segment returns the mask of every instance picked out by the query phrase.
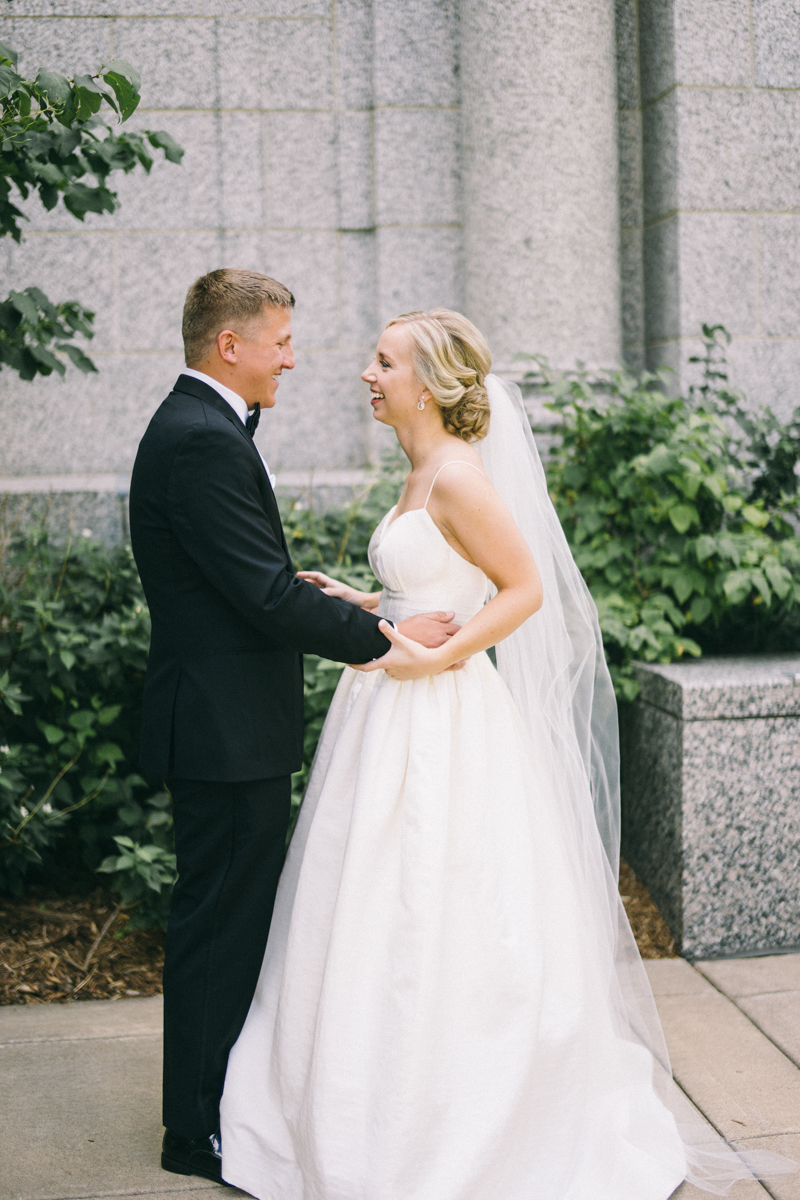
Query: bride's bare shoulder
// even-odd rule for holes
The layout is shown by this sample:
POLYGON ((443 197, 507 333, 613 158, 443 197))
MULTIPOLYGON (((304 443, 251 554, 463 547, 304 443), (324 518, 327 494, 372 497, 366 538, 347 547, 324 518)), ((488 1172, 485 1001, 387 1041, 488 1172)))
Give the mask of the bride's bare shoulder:
POLYGON ((454 454, 439 465, 432 484, 430 498, 432 503, 448 506, 454 503, 460 504, 467 500, 494 494, 495 490, 484 470, 480 455, 470 444, 462 443, 454 454))

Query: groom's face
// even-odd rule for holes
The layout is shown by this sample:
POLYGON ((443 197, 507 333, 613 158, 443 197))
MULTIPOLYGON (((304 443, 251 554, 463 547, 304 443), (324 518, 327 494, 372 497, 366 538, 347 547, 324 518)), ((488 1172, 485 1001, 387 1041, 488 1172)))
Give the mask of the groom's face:
POLYGON ((276 401, 276 393, 282 371, 292 369, 295 364, 292 342, 291 315, 289 309, 265 308, 263 318, 253 322, 236 346, 236 390, 246 402, 251 410, 257 401, 262 409, 274 407, 276 401))

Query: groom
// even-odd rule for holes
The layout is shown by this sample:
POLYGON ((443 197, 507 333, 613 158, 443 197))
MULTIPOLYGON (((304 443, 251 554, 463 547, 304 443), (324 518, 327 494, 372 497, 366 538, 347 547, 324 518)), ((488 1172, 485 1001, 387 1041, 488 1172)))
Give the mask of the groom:
MULTIPOLYGON (((265 949, 289 821, 291 774, 301 766, 303 742, 303 651, 344 662, 362 663, 384 655, 391 648, 374 615, 329 596, 295 576, 267 467, 251 438, 262 410, 274 407, 280 374, 295 365, 291 341, 292 292, 271 278, 249 270, 221 269, 199 278, 188 291, 182 320, 187 368, 152 419, 139 447, 130 488, 131 542, 152 617, 152 639, 144 692, 141 767, 167 779, 173 799, 178 876, 169 920, 164 977, 163 1168, 220 1181, 219 1108, 228 1055, 247 1016, 265 949)), ((433 648, 457 630, 447 613, 409 618, 398 626, 407 637, 433 648)))

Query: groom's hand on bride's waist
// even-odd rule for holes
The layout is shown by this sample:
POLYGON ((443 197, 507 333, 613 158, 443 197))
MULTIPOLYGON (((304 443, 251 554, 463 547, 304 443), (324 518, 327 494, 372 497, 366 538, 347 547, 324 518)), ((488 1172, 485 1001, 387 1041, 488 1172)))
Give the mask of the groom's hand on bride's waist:
POLYGON ((435 649, 441 646, 462 627, 453 621, 454 612, 439 611, 423 614, 415 615, 397 623, 396 627, 399 632, 411 640, 431 649, 435 649))

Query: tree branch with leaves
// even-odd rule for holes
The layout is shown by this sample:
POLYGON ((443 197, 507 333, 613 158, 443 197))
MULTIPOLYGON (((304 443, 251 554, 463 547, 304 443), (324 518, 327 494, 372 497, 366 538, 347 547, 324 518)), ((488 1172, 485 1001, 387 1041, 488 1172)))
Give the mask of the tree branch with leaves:
MULTIPOLYGON (((116 132, 139 106, 141 81, 138 73, 127 61, 117 58, 100 67, 96 74, 67 76, 41 68, 33 79, 25 79, 17 72, 18 56, 14 49, 0 42, 0 234, 21 242, 26 215, 17 205, 35 194, 48 212, 61 202, 71 215, 82 222, 87 212, 112 213, 120 206, 118 196, 107 184, 114 170, 128 174, 140 167, 149 174, 154 160, 153 151, 162 151, 166 160, 179 164, 185 151, 165 131, 116 132), (116 129, 103 118, 108 110, 117 115, 116 129)), ((67 360, 86 373, 97 370, 93 362, 73 341, 78 335, 91 339, 95 314, 74 300, 55 304, 35 286, 12 292, 0 304, 0 365, 14 370, 26 381, 38 375, 65 374, 67 360)))

